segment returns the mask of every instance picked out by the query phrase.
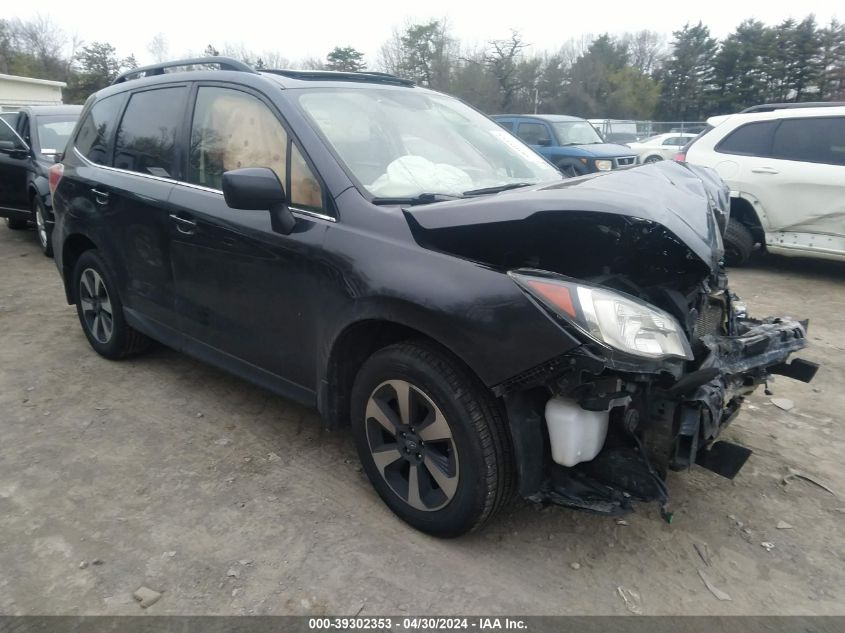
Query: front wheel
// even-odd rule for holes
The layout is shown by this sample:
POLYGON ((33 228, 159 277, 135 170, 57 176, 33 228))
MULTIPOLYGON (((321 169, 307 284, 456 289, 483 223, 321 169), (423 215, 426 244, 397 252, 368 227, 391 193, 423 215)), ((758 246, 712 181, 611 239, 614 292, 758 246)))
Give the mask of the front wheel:
POLYGON ((746 263, 750 259, 754 246, 754 238, 749 228, 735 218, 731 218, 726 229, 724 236, 725 261, 728 266, 740 266, 746 263))
POLYGON ((643 164, 650 164, 662 161, 664 159, 660 156, 655 155, 651 155, 646 158, 643 162, 645 163, 643 164))
POLYGON ((387 347, 377 352, 365 362, 356 379, 352 390, 353 433, 363 468, 381 498, 395 514, 419 530, 439 537, 455 537, 480 527, 510 498, 514 476, 512 449, 504 415, 500 405, 470 371, 447 352, 424 342, 407 342, 387 347))

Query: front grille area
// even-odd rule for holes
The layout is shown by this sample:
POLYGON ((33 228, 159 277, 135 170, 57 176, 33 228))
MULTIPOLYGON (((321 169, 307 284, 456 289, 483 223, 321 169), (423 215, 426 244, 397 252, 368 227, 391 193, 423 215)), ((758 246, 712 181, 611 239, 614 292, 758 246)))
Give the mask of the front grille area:
POLYGON ((707 335, 720 335, 725 333, 723 328, 725 319, 724 303, 718 300, 708 299, 702 306, 696 323, 695 330, 696 338, 700 338, 707 335))
POLYGON ((636 156, 629 156, 627 157, 620 157, 616 159, 617 165, 619 167, 630 166, 635 164, 636 160, 636 156))

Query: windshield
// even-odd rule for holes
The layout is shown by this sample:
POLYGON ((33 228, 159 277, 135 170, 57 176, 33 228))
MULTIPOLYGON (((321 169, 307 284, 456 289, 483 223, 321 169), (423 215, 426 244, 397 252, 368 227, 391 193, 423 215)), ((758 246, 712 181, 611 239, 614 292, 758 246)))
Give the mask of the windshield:
POLYGON ((39 116, 37 120, 38 138, 41 152, 58 153, 63 152, 65 148, 76 123, 78 117, 75 115, 51 115, 49 116, 39 116))
POLYGON ((541 157, 497 124, 459 101, 447 96, 410 89, 355 88, 305 89, 298 98, 300 105, 358 181, 376 198, 413 198, 425 193, 458 196, 470 191, 518 184, 530 184, 561 179, 562 175, 541 157))
POLYGON ((587 121, 562 121, 552 123, 558 138, 559 145, 575 145, 603 143, 604 141, 592 124, 587 121))

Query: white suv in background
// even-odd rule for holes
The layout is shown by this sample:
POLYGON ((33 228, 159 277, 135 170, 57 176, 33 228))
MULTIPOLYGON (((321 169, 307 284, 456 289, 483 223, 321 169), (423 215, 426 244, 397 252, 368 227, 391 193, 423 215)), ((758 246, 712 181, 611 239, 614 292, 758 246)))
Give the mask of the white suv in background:
POLYGON ((706 130, 687 145, 677 159, 714 168, 731 189, 731 219, 725 237, 726 261, 736 266, 747 261, 756 243, 777 254, 810 256, 845 261, 845 103, 823 103, 803 104, 791 103, 755 106, 737 114, 711 117, 706 130))

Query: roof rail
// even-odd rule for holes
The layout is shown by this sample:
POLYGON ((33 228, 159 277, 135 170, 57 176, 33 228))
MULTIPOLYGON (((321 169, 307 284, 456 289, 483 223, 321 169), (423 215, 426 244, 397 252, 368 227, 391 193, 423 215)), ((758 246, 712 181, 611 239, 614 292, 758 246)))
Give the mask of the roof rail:
POLYGON ((275 69, 262 69, 261 72, 274 74, 294 79, 318 81, 322 80, 327 81, 351 81, 373 83, 380 83, 407 86, 414 86, 416 82, 385 73, 365 71, 361 72, 328 71, 318 70, 297 70, 275 69))
POLYGON ((118 75, 111 85, 122 83, 133 79, 164 74, 166 68, 205 65, 218 65, 220 70, 225 70, 245 72, 256 74, 255 70, 250 66, 233 58, 218 56, 203 57, 169 61, 128 70, 118 75))
POLYGON ((771 103, 752 106, 741 111, 740 113, 750 113, 769 112, 782 109, 794 109, 824 107, 838 107, 845 106, 845 102, 790 102, 788 103, 771 103))

